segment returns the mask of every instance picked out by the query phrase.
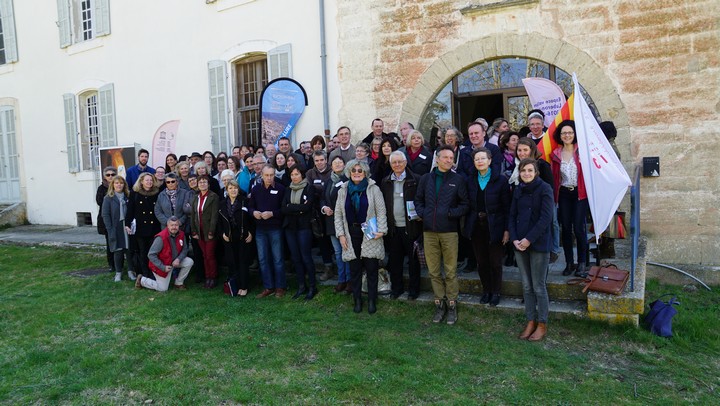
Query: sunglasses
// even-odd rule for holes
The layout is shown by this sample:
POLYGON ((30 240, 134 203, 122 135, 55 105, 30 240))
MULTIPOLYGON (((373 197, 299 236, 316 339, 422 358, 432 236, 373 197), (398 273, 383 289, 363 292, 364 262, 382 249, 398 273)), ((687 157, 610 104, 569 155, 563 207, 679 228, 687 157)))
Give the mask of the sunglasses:
POLYGON ((353 168, 352 170, 351 168, 351 173, 364 173, 364 171, 362 169, 358 168, 353 168))
POLYGON ((105 177, 112 177, 117 175, 114 173, 107 173, 106 172, 105 177))
POLYGON ((167 184, 173 184, 178 182, 175 180, 168 180, 164 182, 167 184))

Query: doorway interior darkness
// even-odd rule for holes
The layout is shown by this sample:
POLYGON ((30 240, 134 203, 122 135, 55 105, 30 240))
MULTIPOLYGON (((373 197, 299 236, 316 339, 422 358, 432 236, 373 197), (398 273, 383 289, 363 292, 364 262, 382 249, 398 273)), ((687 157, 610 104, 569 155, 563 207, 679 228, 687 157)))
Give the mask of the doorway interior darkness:
MULTIPOLYGON (((512 129, 517 130, 526 124, 527 112, 531 109, 529 100, 522 84, 522 79, 528 77, 542 77, 555 81, 568 97, 572 92, 572 82, 570 74, 550 64, 534 59, 514 57, 484 61, 460 73, 449 81, 426 107, 421 119, 419 128, 423 135, 429 136, 433 124, 443 128, 453 124, 463 132, 466 125, 481 116, 490 124, 496 117, 503 117, 508 120, 512 129)), ((596 118, 600 119, 594 104, 581 86, 581 92, 590 106, 596 118)))

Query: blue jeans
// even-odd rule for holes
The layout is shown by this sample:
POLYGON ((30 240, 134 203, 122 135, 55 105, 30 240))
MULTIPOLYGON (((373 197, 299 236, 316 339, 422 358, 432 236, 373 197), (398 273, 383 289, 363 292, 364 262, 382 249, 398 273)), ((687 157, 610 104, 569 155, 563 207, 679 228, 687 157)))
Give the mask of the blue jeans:
POLYGON ((547 292, 546 283, 547 273, 549 261, 549 253, 529 250, 523 251, 515 251, 516 259, 522 278, 526 317, 528 321, 536 321, 542 323, 546 323, 548 319, 549 305, 549 297, 547 292))
POLYGON ((286 289, 286 278, 284 270, 283 257, 282 229, 268 229, 258 228, 256 231, 256 238, 258 253, 258 257, 263 285, 265 289, 286 289))
POLYGON ((555 205, 553 208, 553 217, 551 233, 553 246, 552 247, 552 252, 559 254, 560 250, 560 229, 558 219, 558 207, 555 205))
POLYGON ((338 283, 346 283, 350 281, 350 273, 349 264, 343 261, 342 256, 342 248, 341 244, 338 239, 334 234, 330 236, 333 247, 337 265, 338 271, 338 283))
POLYGON ((565 258, 567 264, 573 264, 573 231, 575 236, 577 248, 577 260, 578 264, 585 264, 587 257, 588 248, 586 226, 586 218, 588 207, 588 199, 578 200, 578 190, 570 191, 565 188, 561 187, 559 193, 559 217, 562 230, 562 239, 565 258))
POLYGON ((308 285, 305 281, 305 276, 307 275, 310 288, 315 290, 316 286, 315 267, 311 252, 313 235, 311 229, 305 229, 295 230, 285 229, 285 235, 286 239, 293 263, 297 265, 295 268, 299 291, 305 290, 308 285))

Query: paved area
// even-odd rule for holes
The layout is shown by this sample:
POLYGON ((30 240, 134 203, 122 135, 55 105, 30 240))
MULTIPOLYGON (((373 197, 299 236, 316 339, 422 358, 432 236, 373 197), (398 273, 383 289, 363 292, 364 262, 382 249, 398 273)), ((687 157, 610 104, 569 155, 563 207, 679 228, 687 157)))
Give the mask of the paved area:
POLYGON ((97 228, 88 226, 82 227, 47 225, 24 225, 7 229, 0 231, 0 241, 7 241, 17 243, 32 245, 52 245, 81 246, 85 245, 92 246, 105 246, 105 241, 104 236, 97 233, 97 228))

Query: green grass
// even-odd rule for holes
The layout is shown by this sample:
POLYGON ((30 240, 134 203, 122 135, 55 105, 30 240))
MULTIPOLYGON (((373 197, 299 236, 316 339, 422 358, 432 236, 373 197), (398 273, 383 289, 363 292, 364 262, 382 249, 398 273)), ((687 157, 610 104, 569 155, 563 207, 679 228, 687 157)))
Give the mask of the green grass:
POLYGON ((65 272, 103 266, 104 253, 89 253, 81 250, 0 245, 0 404, 138 404, 152 398, 154 404, 531 404, 681 403, 714 404, 720 403, 720 294, 701 290, 689 294, 680 288, 649 281, 648 298, 672 291, 678 292, 682 304, 674 323, 675 338, 663 340, 642 329, 551 315, 548 339, 538 344, 514 339, 524 325, 520 312, 460 307, 460 322, 454 326, 431 324, 432 304, 381 301, 377 315, 353 314, 348 296, 336 296, 326 287, 311 304, 284 299, 228 298, 219 289, 209 292, 190 283, 190 291, 161 293, 135 290, 131 282, 113 283, 110 273, 82 279, 65 272))

